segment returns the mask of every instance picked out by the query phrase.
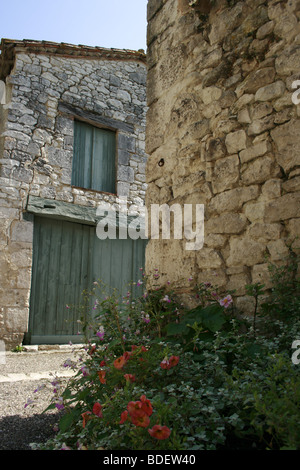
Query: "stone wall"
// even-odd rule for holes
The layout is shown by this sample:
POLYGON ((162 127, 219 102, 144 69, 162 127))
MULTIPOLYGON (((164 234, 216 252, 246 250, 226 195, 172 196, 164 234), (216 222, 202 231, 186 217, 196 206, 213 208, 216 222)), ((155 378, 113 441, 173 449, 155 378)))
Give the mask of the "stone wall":
POLYGON ((7 345, 18 344, 27 330, 31 279, 33 223, 25 215, 29 195, 87 207, 96 207, 102 200, 113 206, 117 204, 121 195, 127 197, 129 204, 140 206, 144 204, 145 190, 145 167, 146 163, 145 142, 146 66, 143 60, 136 60, 128 53, 128 59, 112 60, 95 51, 93 59, 78 56, 68 57, 25 49, 19 46, 11 73, 6 77, 5 96, 0 107, 1 129, 0 168, 0 300, 0 337, 7 345), (99 124, 104 123, 117 129, 117 194, 108 194, 72 187, 71 180, 73 149, 73 125, 74 113, 80 117, 99 124))
MULTIPOLYGON (((268 262, 280 262, 288 253, 287 244, 300 233, 300 112, 295 81, 300 80, 300 2, 296 0, 277 1, 251 0, 238 1, 216 0, 149 0, 148 5, 148 102, 146 149, 148 154, 146 203, 149 208, 154 203, 205 204, 205 235, 203 249, 196 251, 185 251, 185 240, 150 240, 147 249, 147 271, 150 276, 158 268, 161 284, 170 281, 185 289, 191 276, 195 282, 210 282, 226 290, 236 290, 237 306, 246 307, 249 300, 245 291, 245 284, 252 282, 264 282, 269 288, 268 262)), ((293 247, 300 246, 297 240, 293 247)))

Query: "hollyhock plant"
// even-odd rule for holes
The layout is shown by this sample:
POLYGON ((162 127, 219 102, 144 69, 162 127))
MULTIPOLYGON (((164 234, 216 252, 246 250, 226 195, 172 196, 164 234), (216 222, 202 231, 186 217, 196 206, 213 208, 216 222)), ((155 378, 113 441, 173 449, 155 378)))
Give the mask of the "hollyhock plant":
POLYGON ((171 431, 167 426, 155 425, 150 429, 148 429, 149 434, 153 437, 157 439, 162 440, 169 438, 171 431))

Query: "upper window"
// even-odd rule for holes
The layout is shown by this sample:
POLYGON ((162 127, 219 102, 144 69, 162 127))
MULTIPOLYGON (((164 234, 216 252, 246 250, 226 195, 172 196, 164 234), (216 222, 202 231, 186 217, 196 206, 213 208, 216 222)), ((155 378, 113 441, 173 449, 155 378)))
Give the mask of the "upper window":
POLYGON ((116 133, 113 131, 96 127, 84 122, 74 120, 74 149, 72 173, 72 185, 77 187, 110 193, 115 193, 116 165, 116 133))

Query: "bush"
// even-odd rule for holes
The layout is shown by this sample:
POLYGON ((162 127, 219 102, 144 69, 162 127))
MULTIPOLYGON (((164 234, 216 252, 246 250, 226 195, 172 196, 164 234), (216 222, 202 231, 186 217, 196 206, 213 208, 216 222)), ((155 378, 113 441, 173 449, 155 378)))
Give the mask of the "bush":
MULTIPOLYGON (((256 325, 234 317, 232 295, 221 296, 210 284, 199 285, 196 295, 200 305, 192 310, 185 309, 170 288, 154 290, 150 293, 143 292, 144 283, 140 282, 141 295, 133 300, 129 295, 119 299, 115 291, 108 296, 103 295, 101 283, 95 283, 89 297, 93 317, 84 323, 84 330, 88 337, 86 358, 81 364, 75 377, 71 379, 62 393, 57 393, 49 408, 62 407, 65 412, 59 423, 59 431, 55 438, 47 442, 42 448, 51 449, 166 450, 275 449, 300 449, 300 410, 299 403, 300 385, 299 366, 292 363, 290 355, 291 344, 299 335, 299 280, 294 280, 293 287, 284 290, 282 276, 277 276, 270 299, 259 310, 257 302, 255 315, 260 315, 275 328, 277 334, 271 335, 257 332, 256 325), (284 315, 280 315, 280 309, 284 302, 284 315)), ((257 285, 251 292, 257 299, 262 291, 257 285)))

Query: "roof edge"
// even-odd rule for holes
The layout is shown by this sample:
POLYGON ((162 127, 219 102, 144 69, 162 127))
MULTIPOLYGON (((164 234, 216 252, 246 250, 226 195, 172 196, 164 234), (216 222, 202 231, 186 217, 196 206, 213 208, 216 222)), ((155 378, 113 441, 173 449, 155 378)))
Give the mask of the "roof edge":
POLYGON ((3 80, 9 75, 14 64, 16 53, 21 52, 48 55, 54 55, 60 57, 98 59, 111 60, 138 61, 146 63, 146 53, 142 50, 137 51, 126 49, 106 48, 95 46, 95 47, 84 45, 76 45, 65 43, 57 43, 49 41, 41 41, 26 39, 22 40, 18 40, 2 38, 0 46, 1 53, 0 56, 0 79, 3 80))

